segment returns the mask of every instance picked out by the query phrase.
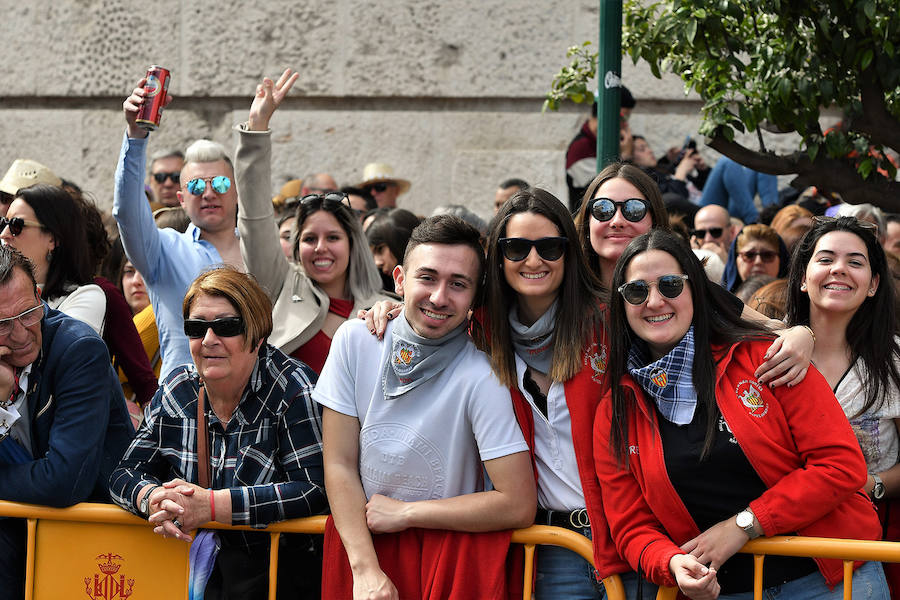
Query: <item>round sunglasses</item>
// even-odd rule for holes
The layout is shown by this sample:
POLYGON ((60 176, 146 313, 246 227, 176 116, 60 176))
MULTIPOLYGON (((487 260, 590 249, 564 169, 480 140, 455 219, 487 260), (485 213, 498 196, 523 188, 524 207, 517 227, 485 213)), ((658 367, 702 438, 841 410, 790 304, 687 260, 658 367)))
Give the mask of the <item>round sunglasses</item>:
POLYGON ((597 220, 603 222, 611 220, 614 216, 617 210, 621 211, 623 217, 630 222, 638 222, 642 220, 650 209, 649 202, 643 199, 637 198, 630 198, 623 201, 615 201, 611 199, 601 197, 593 200, 590 209, 590 214, 597 220))
POLYGON ((207 185, 211 186, 213 191, 219 194, 224 194, 230 189, 232 182, 229 177, 220 175, 212 178, 194 178, 187 182, 186 187, 187 191, 193 195, 201 195, 205 192, 207 185))
POLYGON ((234 337, 240 335, 245 332, 244 322, 241 317, 224 317, 209 321, 200 319, 184 319, 184 332, 187 337, 193 339, 200 339, 205 337, 208 329, 212 329, 214 334, 219 337, 234 337))
POLYGON ((655 282, 648 282, 644 280, 636 280, 625 283, 617 288, 618 292, 622 295, 625 301, 633 305, 640 305, 647 301, 650 292, 650 288, 655 285, 660 293, 665 297, 671 299, 677 298, 682 292, 684 288, 684 281, 689 279, 688 275, 682 274, 661 275, 655 282))
POLYGON ((524 238, 500 238, 498 242, 501 253, 508 261, 517 262, 525 260, 534 246, 538 254, 544 261, 555 261, 561 258, 565 252, 568 237, 544 237, 535 240, 524 238))
POLYGON ((35 227, 44 228, 43 225, 35 221, 27 220, 21 217, 14 217, 10 219, 4 217, 0 217, 0 234, 8 226, 11 234, 13 237, 20 235, 25 227, 35 227))

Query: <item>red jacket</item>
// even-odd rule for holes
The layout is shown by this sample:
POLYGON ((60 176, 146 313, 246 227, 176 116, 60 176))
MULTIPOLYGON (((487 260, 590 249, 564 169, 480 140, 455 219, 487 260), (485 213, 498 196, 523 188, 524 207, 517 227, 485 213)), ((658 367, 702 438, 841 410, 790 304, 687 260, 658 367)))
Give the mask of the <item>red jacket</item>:
MULTIPOLYGON (((584 492, 587 512, 590 520, 594 554, 594 562, 601 578, 630 571, 631 567, 620 555, 611 538, 600 498, 600 485, 594 467, 592 433, 594 415, 602 393, 602 384, 608 362, 608 352, 604 334, 602 332, 600 341, 589 346, 583 356, 583 367, 579 373, 564 384, 566 402, 571 418, 572 435, 581 484, 584 492)), ((510 389, 517 418, 534 460, 534 421, 531 407, 518 388, 510 389)))
MULTIPOLYGON (((766 536, 795 532, 805 536, 877 540, 882 534, 872 504, 860 490, 868 473, 859 445, 843 412, 823 376, 812 366, 802 384, 772 390, 757 382, 753 374, 770 342, 743 342, 719 353, 716 389, 717 405, 750 463, 767 487, 766 493, 749 503, 766 536)), ((628 374, 620 382, 637 401, 637 409, 629 417, 629 470, 620 469, 608 445, 611 420, 611 392, 599 405, 594 423, 594 458, 603 493, 603 505, 615 543, 634 569, 641 565, 651 582, 672 587, 676 583, 667 566, 672 556, 682 553, 678 546, 701 533, 668 479, 653 404, 628 374)), ((815 559, 826 581, 833 586, 842 580, 842 563, 838 560, 815 559)))

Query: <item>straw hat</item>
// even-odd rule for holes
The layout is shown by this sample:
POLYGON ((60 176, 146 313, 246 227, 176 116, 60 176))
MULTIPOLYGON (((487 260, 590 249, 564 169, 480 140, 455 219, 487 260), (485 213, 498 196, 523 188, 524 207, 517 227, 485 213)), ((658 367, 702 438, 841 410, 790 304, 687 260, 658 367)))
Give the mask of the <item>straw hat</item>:
POLYGON ((395 177, 392 167, 385 163, 370 163, 365 166, 363 174, 363 181, 353 187, 364 188, 375 183, 393 183, 397 185, 399 189, 399 194, 402 194, 409 190, 411 184, 408 180, 395 177))
POLYGON ((272 198, 273 205, 279 208, 286 205, 291 200, 300 195, 303 184, 303 179, 294 179, 286 182, 282 187, 277 195, 272 198))
POLYGON ((28 159, 16 159, 0 181, 0 191, 14 196, 18 191, 36 184, 46 184, 59 187, 62 183, 61 179, 57 176, 46 166, 36 161, 28 159))

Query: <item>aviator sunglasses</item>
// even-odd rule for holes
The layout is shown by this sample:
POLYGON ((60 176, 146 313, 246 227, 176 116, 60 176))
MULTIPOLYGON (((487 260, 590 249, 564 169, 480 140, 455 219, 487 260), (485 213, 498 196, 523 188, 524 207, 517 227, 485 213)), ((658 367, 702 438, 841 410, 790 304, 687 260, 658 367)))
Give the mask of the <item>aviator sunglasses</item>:
POLYGON ((498 242, 502 254, 508 261, 519 262, 525 260, 534 246, 538 254, 544 261, 555 261, 561 258, 565 251, 568 240, 566 237, 544 237, 534 240, 523 238, 500 238, 498 242))
POLYGON ((605 222, 611 220, 614 216, 617 210, 621 210, 622 215, 628 222, 638 222, 642 220, 649 210, 649 204, 646 200, 637 198, 630 198, 623 201, 616 201, 606 198, 595 198, 591 205, 590 212, 593 217, 598 221, 605 222))
POLYGON ((167 178, 171 180, 175 184, 180 184, 180 172, 176 171, 171 172, 159 172, 153 173, 153 178, 157 183, 162 184, 166 181, 167 178))
POLYGON ((4 217, 0 217, 0 234, 8 226, 11 234, 13 237, 20 235, 25 227, 36 227, 43 228, 43 225, 35 221, 27 220, 21 217, 14 217, 10 219, 4 217))
POLYGON ((212 178, 196 178, 187 182, 186 189, 190 194, 199 196, 204 193, 208 184, 212 187, 213 191, 219 194, 224 194, 230 189, 232 182, 229 177, 220 175, 212 178))
POLYGON ((240 335, 245 331, 243 318, 239 317, 225 317, 209 321, 200 319, 184 319, 184 332, 187 337, 194 339, 200 339, 205 337, 207 330, 211 328, 216 336, 221 337, 234 337, 240 335))
POLYGON ((684 281, 688 279, 688 275, 682 274, 661 275, 655 282, 649 282, 642 280, 636 280, 625 283, 618 288, 618 292, 622 295, 626 302, 633 305, 642 305, 649 297, 650 288, 655 285, 660 293, 665 297, 671 299, 677 298, 682 292, 684 288, 684 281))

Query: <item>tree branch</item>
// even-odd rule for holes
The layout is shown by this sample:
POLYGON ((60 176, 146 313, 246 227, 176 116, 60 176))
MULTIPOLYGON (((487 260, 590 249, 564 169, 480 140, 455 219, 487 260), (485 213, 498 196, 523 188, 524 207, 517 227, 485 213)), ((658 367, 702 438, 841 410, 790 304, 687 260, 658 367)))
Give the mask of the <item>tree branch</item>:
POLYGON ((811 161, 805 152, 798 152, 788 155, 756 152, 736 142, 730 141, 717 134, 707 145, 743 165, 760 172, 776 175, 798 174, 792 185, 796 187, 807 187, 813 185, 827 191, 839 193, 844 201, 850 204, 871 203, 889 212, 900 212, 900 182, 891 181, 874 172, 867 181, 863 179, 852 162, 829 158, 822 153, 817 156, 815 161, 811 161))
POLYGON ((862 114, 848 119, 848 128, 866 135, 873 144, 886 146, 900 152, 900 122, 889 113, 885 100, 885 91, 875 78, 875 66, 871 66, 860 75, 862 114))

